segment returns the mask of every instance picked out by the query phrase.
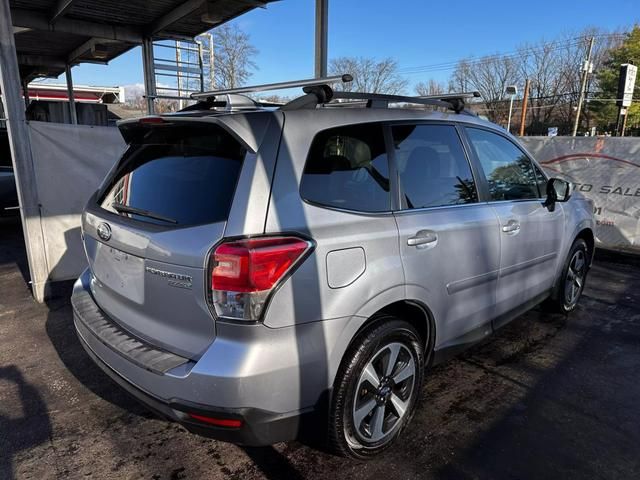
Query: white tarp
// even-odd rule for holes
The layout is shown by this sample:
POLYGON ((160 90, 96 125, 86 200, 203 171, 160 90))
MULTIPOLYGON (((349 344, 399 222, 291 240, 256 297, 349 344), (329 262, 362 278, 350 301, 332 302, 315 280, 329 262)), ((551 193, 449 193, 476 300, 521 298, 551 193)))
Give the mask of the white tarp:
POLYGON ((520 140, 541 164, 548 174, 565 177, 574 183, 575 189, 594 201, 595 205, 595 217, 597 222, 596 235, 599 245, 605 248, 640 251, 640 138, 586 137, 525 137, 520 140))
POLYGON ((42 229, 45 243, 48 279, 37 279, 53 281, 76 279, 86 266, 86 260, 80 236, 80 215, 90 197, 98 188, 102 180, 124 151, 125 144, 117 128, 109 127, 99 127, 38 122, 29 122, 29 127, 34 167, 36 176, 35 180, 40 206, 42 229))

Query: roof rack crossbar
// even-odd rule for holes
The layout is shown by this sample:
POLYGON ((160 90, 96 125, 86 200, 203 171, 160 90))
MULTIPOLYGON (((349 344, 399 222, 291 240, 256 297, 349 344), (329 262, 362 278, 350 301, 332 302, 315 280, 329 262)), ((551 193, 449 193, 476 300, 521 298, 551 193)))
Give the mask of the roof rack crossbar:
POLYGON ((329 77, 308 79, 293 81, 275 83, 244 87, 195 93, 191 95, 192 99, 200 100, 222 95, 233 94, 251 93, 300 87, 304 87, 324 85, 341 82, 345 83, 353 81, 352 75, 347 74, 329 77))

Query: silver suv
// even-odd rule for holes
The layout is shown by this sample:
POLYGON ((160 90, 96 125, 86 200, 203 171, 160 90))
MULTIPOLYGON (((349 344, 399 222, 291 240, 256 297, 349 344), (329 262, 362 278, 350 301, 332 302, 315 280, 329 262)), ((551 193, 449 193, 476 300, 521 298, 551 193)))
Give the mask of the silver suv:
POLYGON ((437 99, 334 92, 327 85, 306 81, 305 95, 279 108, 265 107, 233 91, 204 95, 199 103, 178 114, 144 118, 119 124, 129 148, 85 208, 81 225, 89 268, 75 284, 72 300, 76 330, 90 357, 121 386, 162 416, 181 423, 190 431, 244 445, 264 445, 296 438, 321 437, 335 453, 365 459, 385 450, 402 432, 414 413, 426 369, 484 337, 542 301, 563 313, 575 309, 594 253, 593 206, 561 179, 549 179, 518 142, 501 128, 463 110, 464 96, 449 95, 437 99))

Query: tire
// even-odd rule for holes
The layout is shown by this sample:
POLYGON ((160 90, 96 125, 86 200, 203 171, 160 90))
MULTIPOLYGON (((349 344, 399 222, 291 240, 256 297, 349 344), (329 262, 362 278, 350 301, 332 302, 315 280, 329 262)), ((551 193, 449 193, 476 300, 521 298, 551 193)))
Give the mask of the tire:
POLYGON ((420 393, 424 375, 424 344, 415 328, 407 322, 390 315, 384 315, 377 318, 374 324, 359 335, 350 349, 346 353, 335 381, 329 414, 328 448, 335 454, 362 460, 370 459, 390 447, 402 432, 413 416, 420 393), (394 354, 396 359, 392 369, 387 365, 394 354))
POLYGON ((557 282, 551 297, 547 303, 548 310, 558 313, 568 314, 576 308, 579 300, 583 292, 589 267, 589 252, 587 244, 584 240, 579 238, 575 240, 570 250, 562 270, 561 275, 557 282))

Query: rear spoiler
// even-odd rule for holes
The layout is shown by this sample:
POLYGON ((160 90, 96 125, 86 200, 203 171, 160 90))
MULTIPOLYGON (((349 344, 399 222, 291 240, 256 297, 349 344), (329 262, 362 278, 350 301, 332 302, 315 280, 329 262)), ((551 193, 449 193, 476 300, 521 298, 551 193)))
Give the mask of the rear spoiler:
POLYGON ((136 119, 129 119, 116 123, 126 144, 134 143, 145 135, 151 128, 169 128, 173 125, 182 125, 186 123, 215 124, 221 127, 236 139, 248 150, 253 153, 257 152, 265 136, 269 124, 275 116, 281 116, 280 112, 261 112, 260 114, 244 115, 239 114, 214 116, 209 117, 175 116, 168 115, 164 116, 149 116, 136 119))

